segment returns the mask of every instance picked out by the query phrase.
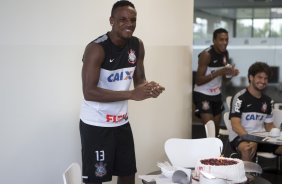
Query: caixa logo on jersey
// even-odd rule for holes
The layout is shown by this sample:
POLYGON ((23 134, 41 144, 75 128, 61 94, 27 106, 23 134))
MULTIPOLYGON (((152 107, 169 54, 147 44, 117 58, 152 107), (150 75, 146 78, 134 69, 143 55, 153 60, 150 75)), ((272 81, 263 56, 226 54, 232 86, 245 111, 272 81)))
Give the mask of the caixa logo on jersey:
POLYGON ((262 121, 265 117, 265 115, 255 114, 247 114, 246 116, 246 120, 255 120, 262 121))
POLYGON ((120 72, 111 74, 108 78, 107 77, 108 82, 114 82, 124 80, 132 80, 133 76, 131 75, 133 75, 133 71, 124 71, 120 72))

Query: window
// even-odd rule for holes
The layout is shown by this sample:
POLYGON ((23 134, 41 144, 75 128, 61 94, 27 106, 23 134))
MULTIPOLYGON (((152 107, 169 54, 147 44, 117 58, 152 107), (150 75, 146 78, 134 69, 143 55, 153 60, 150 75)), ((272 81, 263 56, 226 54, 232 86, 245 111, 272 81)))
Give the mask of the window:
POLYGON ((254 19, 253 22, 253 28, 254 34, 253 32, 253 37, 269 37, 270 35, 270 19, 254 19))
POLYGON ((214 23, 214 29, 220 28, 218 27, 224 28, 228 30, 228 23, 225 21, 221 20, 219 21, 214 23))
POLYGON ((236 23, 236 37, 252 37, 252 19, 238 19, 236 23))
POLYGON ((194 39, 199 39, 208 37, 207 36, 207 29, 208 25, 206 24, 208 24, 207 19, 202 18, 198 17, 197 17, 195 21, 193 30, 194 32, 194 39))
POLYGON ((271 37, 282 37, 282 19, 272 19, 271 22, 271 37))
POLYGON ((228 30, 230 36, 239 37, 255 37, 259 38, 276 37, 282 37, 282 8, 233 8, 222 8, 224 9, 216 8, 204 8, 206 9, 195 10, 194 15, 195 15, 194 32, 194 40, 201 39, 206 39, 211 37, 214 30, 215 29, 220 27, 225 28, 228 30))

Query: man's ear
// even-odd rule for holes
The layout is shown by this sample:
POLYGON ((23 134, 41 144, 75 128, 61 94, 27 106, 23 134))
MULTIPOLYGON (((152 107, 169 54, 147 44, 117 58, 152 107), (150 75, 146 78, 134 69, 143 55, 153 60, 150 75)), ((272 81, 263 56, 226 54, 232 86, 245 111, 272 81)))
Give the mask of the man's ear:
POLYGON ((249 76, 249 82, 253 80, 254 76, 250 75, 249 76))
POLYGON ((113 27, 114 21, 112 17, 111 16, 109 19, 111 27, 112 25, 113 27))

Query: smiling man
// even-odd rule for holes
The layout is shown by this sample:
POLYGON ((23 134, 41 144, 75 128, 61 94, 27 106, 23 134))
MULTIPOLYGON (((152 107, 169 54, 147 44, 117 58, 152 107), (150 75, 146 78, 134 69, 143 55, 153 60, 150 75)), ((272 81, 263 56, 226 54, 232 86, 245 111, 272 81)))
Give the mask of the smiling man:
POLYGON ((229 38, 227 30, 221 28, 214 30, 213 37, 213 45, 204 50, 199 54, 198 67, 196 75, 194 91, 193 96, 193 101, 195 105, 195 115, 200 118, 202 123, 205 124, 212 119, 215 123, 216 129, 216 135, 219 131, 219 127, 221 120, 221 114, 224 109, 222 99, 221 90, 222 82, 222 78, 227 78, 229 79, 234 76, 237 76, 239 72, 235 67, 229 64, 229 55, 227 49, 229 38))
POLYGON ((257 150, 264 151, 273 152, 276 154, 282 154, 282 146, 278 146, 263 144, 258 144, 254 142, 247 141, 243 141, 240 137, 249 133, 258 132, 269 131, 274 128, 272 111, 272 102, 271 98, 263 93, 263 91, 266 87, 271 76, 271 72, 270 67, 265 63, 261 62, 257 62, 250 66, 248 73, 249 85, 247 88, 240 91, 235 95, 233 97, 231 103, 230 116, 231 120, 232 128, 237 135, 237 137, 230 137, 233 148, 237 149, 241 155, 242 160, 247 161, 252 161, 255 155, 257 150))
POLYGON ((83 56, 82 79, 84 99, 81 106, 80 121, 80 130, 82 149, 82 156, 83 182, 88 184, 93 183, 97 184, 102 182, 111 181, 113 175, 118 176, 118 184, 135 184, 136 163, 133 136, 129 122, 128 113, 128 100, 133 100, 138 101, 157 97, 163 92, 164 88, 154 81, 150 82, 146 81, 143 62, 145 53, 143 44, 141 40, 133 35, 136 25, 137 13, 133 4, 128 1, 118 1, 113 5, 110 18, 110 23, 112 27, 111 31, 99 37, 87 45, 83 56), (134 89, 130 91, 130 87, 132 80, 134 83, 134 89))

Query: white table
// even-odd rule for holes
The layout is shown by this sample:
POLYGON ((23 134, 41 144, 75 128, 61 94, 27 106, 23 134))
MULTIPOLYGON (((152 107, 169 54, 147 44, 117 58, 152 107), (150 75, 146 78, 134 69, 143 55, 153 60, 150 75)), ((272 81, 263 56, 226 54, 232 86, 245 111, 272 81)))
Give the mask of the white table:
POLYGON ((244 140, 251 141, 259 143, 270 144, 278 145, 282 145, 282 139, 281 139, 278 137, 271 137, 269 136, 269 132, 255 132, 257 133, 252 133, 245 135, 241 137, 244 140))
MULTIPOLYGON (((246 173, 247 178, 251 181, 246 183, 246 184, 250 183, 259 184, 272 184, 269 181, 259 176, 254 176, 247 174, 246 173)), ((150 175, 159 175, 159 178, 164 178, 163 183, 164 184, 172 184, 169 179, 165 179, 165 176, 161 175, 161 171, 155 171, 147 174, 150 175)), ((142 183, 145 184, 156 184, 156 182, 155 181, 151 182, 147 182, 143 180, 142 179, 142 183)), ((192 179, 192 184, 199 184, 199 181, 192 179)), ((160 179, 159 181, 161 181, 160 179)))

